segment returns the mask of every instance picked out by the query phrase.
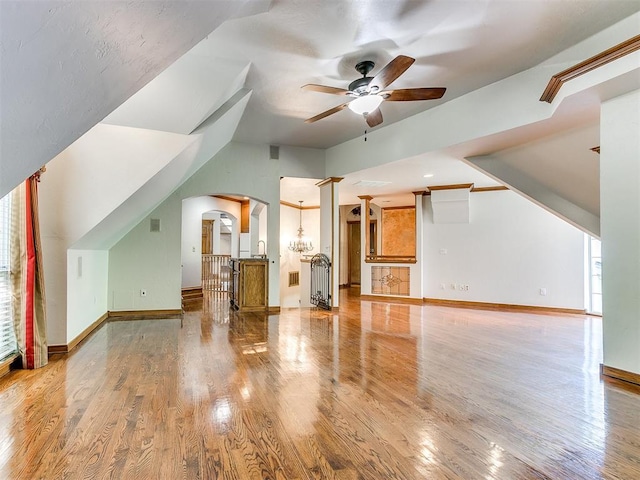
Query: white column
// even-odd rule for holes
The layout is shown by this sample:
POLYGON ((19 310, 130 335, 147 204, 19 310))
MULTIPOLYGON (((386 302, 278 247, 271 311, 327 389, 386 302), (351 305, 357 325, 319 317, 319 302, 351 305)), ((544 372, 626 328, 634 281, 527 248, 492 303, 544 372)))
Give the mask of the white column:
POLYGON ((604 102, 601 107, 600 132, 601 139, 600 170, 601 214, 601 232, 603 259, 603 327, 604 352, 603 373, 613 376, 625 377, 640 381, 640 90, 604 102))
MULTIPOLYGON (((371 295, 371 266, 366 260, 367 256, 370 255, 370 203, 373 197, 366 195, 358 197, 361 202, 361 270, 361 277, 360 281, 361 291, 361 295, 371 295)), ((382 228, 380 224, 378 228, 382 228)))
POLYGON ((331 262, 331 291, 332 307, 335 308, 339 307, 339 257, 340 253, 339 242, 339 192, 338 183, 343 179, 339 177, 330 177, 317 184, 320 188, 320 252, 328 256, 331 262))
POLYGON ((250 243, 250 249, 251 255, 261 254, 258 243, 261 237, 260 226, 260 215, 264 208, 265 204, 250 199, 250 214, 249 221, 250 243))
POLYGON ((220 255, 221 251, 221 220, 220 213, 217 212, 211 216, 214 218, 213 226, 213 230, 212 234, 213 244, 212 253, 220 255))
POLYGON ((424 227, 423 204, 423 196, 427 191, 417 191, 412 192, 415 197, 415 229, 416 233, 415 248, 416 264, 417 268, 412 268, 411 279, 411 296, 423 298, 426 296, 424 290, 424 269, 423 265, 424 257, 424 227))

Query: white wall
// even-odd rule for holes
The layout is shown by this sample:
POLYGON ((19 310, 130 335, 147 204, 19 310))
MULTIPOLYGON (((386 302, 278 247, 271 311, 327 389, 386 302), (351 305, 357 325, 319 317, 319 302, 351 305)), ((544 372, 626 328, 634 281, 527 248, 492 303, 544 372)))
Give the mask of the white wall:
POLYGON ((75 284, 75 265, 67 272, 67 258, 77 254, 67 250, 77 247, 77 242, 109 214, 129 198, 154 175, 194 141, 186 136, 99 124, 49 162, 39 186, 40 223, 45 273, 48 344, 63 345, 75 337, 70 336, 72 331, 80 333, 107 311, 107 303, 98 301, 93 305, 93 297, 100 298, 108 280, 106 271, 97 260, 108 250, 100 249, 91 254, 88 248, 79 249, 89 260, 83 265, 85 273, 98 289, 92 294, 75 284), (90 307, 83 312, 83 306, 90 307))
POLYGON ((79 250, 69 249, 67 253, 67 292, 69 292, 67 299, 67 327, 65 344, 69 343, 84 331, 90 325, 108 311, 108 273, 109 255, 108 251, 88 250, 79 250))
POLYGON ((424 297, 442 299, 579 309, 584 309, 584 236, 579 230, 511 191, 471 193, 470 210, 471 220, 469 224, 434 224, 429 197, 425 197, 424 274, 424 297), (451 288, 451 284, 470 286, 468 291, 451 288), (547 296, 540 295, 540 288, 546 288, 547 296))
MULTIPOLYGON (((299 216, 300 210, 296 208, 285 205, 281 205, 280 210, 280 303, 281 307, 300 307, 300 286, 288 287, 288 275, 290 271, 297 271, 302 272, 301 255, 293 252, 288 249, 289 242, 296 236, 300 221, 299 216)), ((305 237, 312 241, 313 249, 305 255, 312 255, 319 253, 320 235, 320 208, 314 209, 302 209, 302 223, 305 237)))
POLYGON ((232 255, 232 235, 229 233, 221 233, 219 239, 220 237, 220 247, 219 254, 226 255, 232 255))
MULTIPOLYGON (((202 222, 203 214, 212 210, 224 211, 234 218, 234 230, 238 228, 237 224, 241 213, 240 203, 216 198, 208 195, 183 199, 182 204, 182 218, 181 229, 182 235, 181 250, 182 277, 181 282, 182 288, 201 287, 201 271, 202 263, 201 259, 202 247, 202 222)), ((238 242, 238 235, 236 231, 235 241, 238 242)), ((238 252, 237 247, 231 250, 238 252)))
POLYGON ((601 194, 602 236, 604 365, 640 375, 640 161, 640 90, 601 104, 601 194))
POLYGON ((265 254, 268 250, 268 209, 264 208, 260 211, 259 218, 259 237, 258 241, 263 241, 264 243, 263 248, 257 249, 256 252, 258 254, 265 254))
POLYGON ((135 227, 109 251, 109 311, 181 309, 180 247, 181 203, 178 194, 173 194, 135 227), (150 218, 161 219, 161 232, 150 232, 150 218), (144 297, 140 296, 140 289, 145 289, 148 294, 144 297))

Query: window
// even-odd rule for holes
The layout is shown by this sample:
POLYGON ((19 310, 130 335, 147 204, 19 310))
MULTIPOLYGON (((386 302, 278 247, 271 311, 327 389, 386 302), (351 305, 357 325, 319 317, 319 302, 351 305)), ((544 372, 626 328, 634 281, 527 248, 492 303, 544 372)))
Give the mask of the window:
POLYGON ((9 235, 10 231, 10 196, 8 195, 0 200, 0 361, 17 351, 17 346, 14 331, 12 314, 10 284, 10 249, 9 235))
POLYGON ((589 309, 590 313, 602 314, 602 266, 601 243, 597 238, 590 237, 589 248, 589 257, 590 261, 589 266, 590 307, 589 309))

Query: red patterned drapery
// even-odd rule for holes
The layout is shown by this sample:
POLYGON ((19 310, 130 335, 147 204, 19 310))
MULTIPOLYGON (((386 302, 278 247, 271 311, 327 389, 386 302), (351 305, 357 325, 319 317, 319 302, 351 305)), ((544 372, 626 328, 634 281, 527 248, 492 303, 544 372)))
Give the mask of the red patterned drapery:
POLYGON ((38 184, 40 175, 40 170, 12 191, 11 234, 11 275, 13 303, 14 326, 23 368, 32 369, 46 366, 48 359, 46 333, 46 326, 44 280, 38 216, 38 184))

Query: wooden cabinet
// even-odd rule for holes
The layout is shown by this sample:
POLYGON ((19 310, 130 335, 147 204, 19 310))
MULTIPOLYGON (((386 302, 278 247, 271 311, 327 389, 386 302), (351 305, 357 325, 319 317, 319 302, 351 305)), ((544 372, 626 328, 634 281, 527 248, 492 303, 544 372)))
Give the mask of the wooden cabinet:
POLYGON ((268 309, 268 269, 269 263, 268 259, 255 258, 230 259, 230 265, 233 275, 233 280, 231 285, 230 302, 232 307, 242 311, 256 311, 268 309))

